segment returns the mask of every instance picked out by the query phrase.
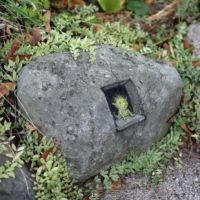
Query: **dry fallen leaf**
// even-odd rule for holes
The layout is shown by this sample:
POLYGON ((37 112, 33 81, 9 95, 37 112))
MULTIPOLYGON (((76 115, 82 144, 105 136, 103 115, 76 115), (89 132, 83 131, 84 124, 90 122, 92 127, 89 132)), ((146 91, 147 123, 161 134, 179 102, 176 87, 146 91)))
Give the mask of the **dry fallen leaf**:
POLYGON ((154 3, 154 0, 145 0, 145 3, 148 5, 150 5, 154 3))
POLYGON ((175 59, 173 59, 169 62, 174 66, 176 66, 177 62, 175 59))
POLYGON ((69 0, 68 3, 68 8, 70 9, 74 9, 78 6, 84 6, 85 4, 86 3, 82 0, 69 0))
POLYGON ((52 148, 48 150, 43 152, 42 157, 46 160, 50 153, 52 152, 53 148, 52 148))
POLYGON ((32 54, 19 54, 21 55, 16 55, 18 56, 20 60, 24 60, 29 59, 32 57, 32 54))
POLYGON ((32 31, 32 35, 31 33, 32 37, 31 43, 33 46, 37 46, 39 42, 41 39, 41 35, 39 29, 38 29, 34 27, 33 27, 32 31))
POLYGON ((9 35, 11 35, 11 33, 10 26, 6 23, 0 23, 0 37, 2 40, 6 40, 9 35))
POLYGON ((128 11, 118 11, 120 12, 112 13, 104 13, 106 12, 102 13, 103 12, 96 13, 96 17, 100 20, 105 23, 108 22, 115 22, 119 21, 123 24, 127 26, 129 25, 132 18, 132 16, 131 18, 132 12, 128 11))
POLYGON ((51 31, 50 21, 51 17, 51 13, 52 12, 48 11, 44 14, 44 23, 46 31, 49 32, 51 31))
POLYGON ((139 44, 135 43, 134 43, 132 47, 135 52, 139 52, 141 47, 140 46, 139 44))
POLYGON ((121 180, 119 178, 118 180, 113 182, 112 185, 111 191, 112 190, 113 191, 117 191, 121 188, 122 184, 121 180))
POLYGON ((78 6, 83 6, 85 5, 85 1, 83 0, 58 0, 54 1, 56 0, 51 0, 51 2, 52 6, 58 9, 62 9, 66 8, 73 9, 77 7, 78 6))
POLYGON ((7 23, 5 27, 5 32, 7 35, 11 35, 11 32, 10 27, 7 23))
POLYGON ((102 25, 98 24, 97 24, 93 26, 93 32, 96 33, 100 31, 101 31, 102 27, 102 25))
POLYGON ((169 44, 165 42, 163 45, 163 47, 168 53, 169 55, 171 52, 171 50, 169 44))
POLYGON ((193 61, 192 64, 194 67, 200 67, 200 60, 196 60, 198 61, 193 61))
POLYGON ((186 124, 182 124, 181 127, 184 131, 186 133, 189 135, 192 135, 192 132, 186 124))
POLYGON ((14 89, 16 87, 16 83, 14 82, 6 82, 4 83, 0 83, 0 98, 1 98, 6 95, 8 95, 10 91, 14 89))
POLYGON ((21 42, 16 39, 14 39, 12 43, 11 47, 8 52, 4 60, 6 61, 11 60, 15 60, 16 56, 15 53, 21 46, 21 42))
POLYGON ((23 33, 24 40, 27 42, 28 42, 33 46, 37 46, 41 39, 41 37, 40 30, 34 27, 33 27, 30 35, 30 33, 23 33))
POLYGON ((89 196, 85 196, 84 198, 83 196, 83 200, 90 200, 89 196))
POLYGON ((4 26, 3 30, 3 34, 2 39, 5 39, 12 34, 10 27, 7 23, 3 24, 4 26))
POLYGON ((58 9, 60 9, 67 8, 68 4, 68 0, 51 0, 51 2, 52 6, 58 9))
POLYGON ((32 39, 32 35, 29 33, 23 33, 23 37, 25 41, 31 43, 32 39))
POLYGON ((31 133, 32 132, 37 131, 37 128, 33 125, 29 123, 26 123, 25 126, 27 130, 31 133))
POLYGON ((12 43, 11 47, 6 56, 4 59, 6 61, 10 60, 15 61, 16 57, 18 56, 20 60, 29 59, 33 56, 30 54, 23 54, 19 55, 21 54, 16 54, 16 52, 21 46, 21 42, 15 39, 14 39, 12 43))
POLYGON ((194 46, 191 44, 187 38, 184 38, 183 41, 184 48, 187 49, 192 53, 193 53, 194 46))
POLYGON ((188 143, 189 153, 189 157, 191 158, 192 157, 192 153, 195 146, 195 144, 192 137, 193 134, 191 130, 186 124, 182 124, 181 127, 183 130, 185 132, 188 143))

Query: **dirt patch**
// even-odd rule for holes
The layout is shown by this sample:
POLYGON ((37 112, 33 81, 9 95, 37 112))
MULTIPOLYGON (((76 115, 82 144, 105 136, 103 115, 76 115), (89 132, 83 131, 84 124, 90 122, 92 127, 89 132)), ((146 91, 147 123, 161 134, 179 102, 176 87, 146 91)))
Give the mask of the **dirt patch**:
POLYGON ((106 195, 101 200, 139 200, 137 199, 144 200, 200 200, 200 154, 196 152, 190 160, 187 156, 183 158, 183 165, 181 169, 176 169, 170 174, 166 180, 155 186, 149 185, 147 177, 137 177, 133 175, 129 177, 126 177, 124 186, 121 190, 117 192, 113 192, 106 195))

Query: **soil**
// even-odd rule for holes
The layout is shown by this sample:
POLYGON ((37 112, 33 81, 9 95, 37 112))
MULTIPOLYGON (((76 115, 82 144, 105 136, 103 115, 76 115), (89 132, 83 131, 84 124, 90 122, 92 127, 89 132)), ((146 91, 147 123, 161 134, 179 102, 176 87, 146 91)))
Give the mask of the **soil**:
POLYGON ((120 191, 110 193, 105 195, 101 200, 200 200, 200 152, 195 152, 197 153, 193 153, 192 158, 189 158, 188 154, 184 154, 182 161, 183 163, 181 169, 177 169, 173 170, 171 174, 162 182, 157 185, 149 185, 147 177, 138 177, 134 175, 125 178, 125 184, 120 191))

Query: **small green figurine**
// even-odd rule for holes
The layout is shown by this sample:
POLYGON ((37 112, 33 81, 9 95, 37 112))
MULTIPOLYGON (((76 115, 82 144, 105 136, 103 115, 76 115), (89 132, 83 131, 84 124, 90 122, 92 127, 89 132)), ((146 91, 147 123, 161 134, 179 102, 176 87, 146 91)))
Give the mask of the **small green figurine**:
POLYGON ((126 98, 120 95, 116 95, 118 96, 114 97, 113 102, 112 104, 117 108, 118 112, 119 113, 115 116, 119 119, 121 119, 125 120, 125 118, 129 117, 127 116, 131 116, 133 115, 129 109, 128 108, 128 102, 126 98))

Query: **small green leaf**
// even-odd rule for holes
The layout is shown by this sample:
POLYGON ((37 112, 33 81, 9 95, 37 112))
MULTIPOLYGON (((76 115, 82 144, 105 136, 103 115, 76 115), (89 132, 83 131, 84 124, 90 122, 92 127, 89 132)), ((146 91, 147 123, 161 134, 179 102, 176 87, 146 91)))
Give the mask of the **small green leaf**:
POLYGON ((42 172, 42 171, 44 168, 45 167, 41 166, 37 169, 36 176, 37 178, 42 172))
POLYGON ((127 4, 127 8, 135 13, 136 15, 141 17, 147 15, 149 10, 149 6, 148 8, 147 4, 143 3, 145 2, 141 0, 129 0, 127 4))
POLYGON ((106 12, 116 12, 120 10, 121 8, 121 1, 119 0, 98 0, 98 2, 103 10, 106 12))
POLYGON ((13 158, 15 156, 11 153, 6 153, 5 155, 9 158, 13 158))
POLYGON ((9 171, 7 174, 9 177, 13 177, 14 179, 15 175, 13 171, 9 171))
POLYGON ((20 151, 16 154, 15 155, 13 161, 13 162, 19 159, 20 157, 23 153, 23 151, 20 151))
POLYGON ((119 178, 120 177, 116 174, 111 174, 110 177, 113 181, 117 181, 119 178))
POLYGON ((25 147, 23 146, 22 146, 17 149, 18 153, 19 151, 23 151, 25 147))
POLYGON ((17 151, 17 149, 14 143, 12 143, 11 146, 14 151, 17 151))
POLYGON ((47 170, 50 171, 52 167, 53 161, 51 160, 47 162, 46 165, 47 170))

